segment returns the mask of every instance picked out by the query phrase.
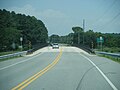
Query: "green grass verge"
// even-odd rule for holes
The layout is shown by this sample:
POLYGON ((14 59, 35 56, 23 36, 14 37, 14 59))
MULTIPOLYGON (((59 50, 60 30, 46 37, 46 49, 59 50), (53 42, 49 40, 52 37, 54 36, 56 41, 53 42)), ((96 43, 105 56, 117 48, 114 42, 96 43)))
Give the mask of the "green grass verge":
MULTIPOLYGON (((116 53, 120 53, 120 48, 116 47, 110 47, 112 48, 104 47, 103 47, 102 51, 105 52, 116 53)), ((99 51, 101 51, 101 49, 96 49, 99 51)))
POLYGON ((21 56, 14 56, 16 57, 12 57, 4 59, 0 59, 0 62, 8 60, 12 60, 13 59, 23 57, 21 56))
POLYGON ((16 53, 21 51, 10 51, 8 52, 0 52, 0 56, 4 55, 16 53))
POLYGON ((114 57, 106 55, 99 55, 99 56, 107 58, 116 62, 120 63, 120 58, 116 57, 114 57))

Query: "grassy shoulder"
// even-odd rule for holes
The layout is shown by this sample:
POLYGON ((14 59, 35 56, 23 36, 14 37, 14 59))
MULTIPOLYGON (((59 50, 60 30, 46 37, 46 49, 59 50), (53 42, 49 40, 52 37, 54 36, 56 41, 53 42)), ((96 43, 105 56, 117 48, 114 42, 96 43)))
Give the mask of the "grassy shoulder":
POLYGON ((10 51, 4 52, 0 52, 0 56, 10 54, 16 53, 21 51, 19 50, 15 51, 10 51))
MULTIPOLYGON (((110 47, 112 48, 107 47, 103 47, 102 51, 101 49, 97 49, 97 51, 103 52, 114 53, 120 53, 120 48, 116 47, 110 47)), ((107 58, 116 62, 120 63, 120 58, 119 57, 115 57, 106 55, 97 55, 99 56, 107 58)))
POLYGON ((0 62, 13 59, 23 57, 21 56, 14 56, 16 57, 12 57, 4 59, 0 59, 0 62))
MULTIPOLYGON (((10 51, 4 52, 0 52, 0 56, 11 54, 16 53, 21 51, 19 50, 15 50, 17 51, 10 51)), ((0 59, 0 62, 3 61, 9 60, 21 57, 23 56, 15 56, 11 57, 2 59, 0 59)))
POLYGON ((101 49, 96 49, 99 51, 112 53, 120 53, 120 48, 116 47, 110 47, 112 48, 107 47, 103 47, 102 51, 101 49))
POLYGON ((114 61, 119 63, 120 65, 120 58, 116 57, 109 56, 105 55, 99 55, 99 56, 107 58, 114 61))

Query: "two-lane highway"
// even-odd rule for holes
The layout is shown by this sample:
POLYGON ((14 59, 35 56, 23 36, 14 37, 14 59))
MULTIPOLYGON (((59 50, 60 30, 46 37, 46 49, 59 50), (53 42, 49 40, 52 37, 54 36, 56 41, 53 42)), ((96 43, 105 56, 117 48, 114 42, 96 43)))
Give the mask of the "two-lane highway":
POLYGON ((13 88, 14 87, 28 78, 32 76, 43 69, 44 68, 49 64, 53 62, 53 61, 57 56, 59 52, 55 52, 51 53, 48 52, 44 53, 43 52, 34 56, 27 57, 17 58, 19 59, 8 60, 4 62, 0 62, 0 66, 4 66, 0 68, 0 90, 9 90, 13 88))
POLYGON ((29 90, 114 90, 120 90, 120 64, 117 63, 112 61, 105 58, 99 57, 94 55, 90 55, 82 50, 75 47, 60 47, 60 49, 51 49, 50 47, 46 47, 38 51, 41 53, 39 53, 34 55, 26 56, 24 57, 11 60, 3 61, 5 62, 0 62, 0 90, 22 90, 20 89, 29 90))

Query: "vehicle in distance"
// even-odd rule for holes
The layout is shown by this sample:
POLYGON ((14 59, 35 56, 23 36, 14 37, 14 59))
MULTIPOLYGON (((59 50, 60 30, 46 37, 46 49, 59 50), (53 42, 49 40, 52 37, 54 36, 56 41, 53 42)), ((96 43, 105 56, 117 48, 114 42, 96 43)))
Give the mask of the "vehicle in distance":
POLYGON ((53 49, 57 49, 55 48, 59 49, 59 47, 58 43, 53 43, 52 46, 53 49))

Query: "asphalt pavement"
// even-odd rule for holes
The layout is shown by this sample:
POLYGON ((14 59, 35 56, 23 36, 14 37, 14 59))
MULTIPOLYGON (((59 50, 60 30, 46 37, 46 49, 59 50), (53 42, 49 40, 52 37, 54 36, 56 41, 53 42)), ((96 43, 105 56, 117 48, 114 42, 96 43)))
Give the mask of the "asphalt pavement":
POLYGON ((39 50, 30 55, 25 56, 20 58, 17 58, 1 62, 0 63, 0 90, 49 90, 120 90, 120 64, 106 58, 100 57, 95 55, 91 55, 84 51, 78 48, 74 47, 68 47, 63 46, 58 49, 53 49, 50 47, 46 47, 39 50))

